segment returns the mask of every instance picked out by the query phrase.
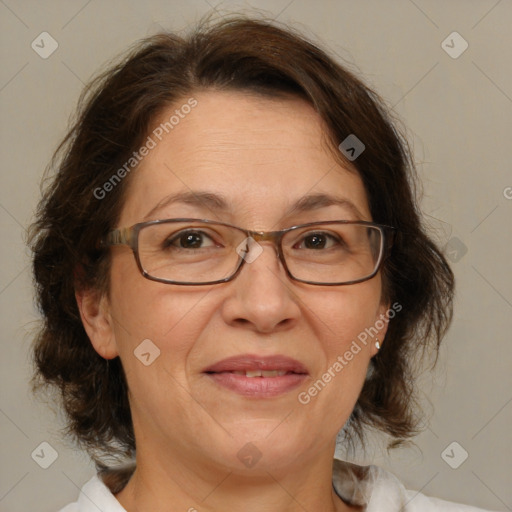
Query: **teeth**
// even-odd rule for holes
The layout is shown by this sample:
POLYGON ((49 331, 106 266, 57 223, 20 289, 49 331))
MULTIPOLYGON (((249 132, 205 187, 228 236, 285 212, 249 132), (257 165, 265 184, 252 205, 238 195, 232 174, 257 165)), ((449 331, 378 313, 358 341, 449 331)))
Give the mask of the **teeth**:
POLYGON ((273 377, 282 376, 286 374, 288 372, 284 371, 281 371, 276 370, 272 371, 263 371, 261 372, 263 377, 273 377))
POLYGON ((274 377, 286 375, 289 372, 275 370, 269 371, 255 370, 253 371, 234 371, 231 373, 238 375, 240 375, 248 377, 274 377))
POLYGON ((253 371, 246 371, 245 373, 246 377, 260 377, 262 376, 262 372, 260 370, 257 370, 253 371))

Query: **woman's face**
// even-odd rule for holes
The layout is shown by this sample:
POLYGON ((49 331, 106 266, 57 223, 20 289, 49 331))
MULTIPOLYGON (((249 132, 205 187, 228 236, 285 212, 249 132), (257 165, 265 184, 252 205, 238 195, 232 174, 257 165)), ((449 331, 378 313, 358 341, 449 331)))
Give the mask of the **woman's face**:
MULTIPOLYGON (((381 276, 350 286, 315 286, 293 281, 286 274, 271 242, 262 241, 263 252, 251 263, 246 263, 235 279, 223 284, 192 286, 168 285, 143 278, 129 247, 113 247, 110 294, 101 301, 101 320, 85 323, 96 350, 105 357, 120 356, 126 375, 139 455, 205 464, 241 472, 253 467, 273 471, 323 455, 332 457, 336 434, 351 414, 363 384, 370 358, 376 353, 375 340, 370 337, 365 345, 357 336, 375 324, 388 307, 381 303, 381 276), (244 355, 248 360, 280 355, 298 361, 305 371, 290 389, 283 389, 273 396, 257 392, 252 396, 224 386, 220 379, 204 371, 219 361, 244 355)), ((330 220, 371 220, 366 194, 358 174, 339 165, 323 144, 321 119, 308 104, 298 99, 272 100, 243 93, 203 92, 196 94, 197 105, 158 142, 132 174, 118 227, 125 227, 146 220, 186 217, 218 220, 253 230, 276 230, 303 223, 330 220), (344 200, 338 204, 311 200, 310 208, 294 209, 292 205, 306 197, 321 194, 344 200), (222 210, 198 197, 205 192, 221 197, 226 203, 222 210), (165 202, 166 198, 178 193, 190 193, 198 202, 165 202)), ((155 127, 174 113, 174 106, 155 123, 155 127)), ((238 379, 273 379, 277 377, 244 377, 238 379)))

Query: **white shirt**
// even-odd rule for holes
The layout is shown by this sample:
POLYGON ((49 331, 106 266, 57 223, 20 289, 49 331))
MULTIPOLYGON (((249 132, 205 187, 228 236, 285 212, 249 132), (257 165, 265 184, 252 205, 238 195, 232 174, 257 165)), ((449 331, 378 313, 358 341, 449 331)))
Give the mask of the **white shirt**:
MULTIPOLYGON (((353 505, 364 506, 365 512, 428 512, 432 511, 453 512, 486 512, 482 509, 429 497, 415 491, 406 490, 402 483, 391 473, 377 466, 360 466, 334 459, 333 486, 336 492, 344 501, 353 505)), ((60 512, 115 512, 127 512, 100 478, 96 475, 83 486, 77 501, 64 507, 60 512)))

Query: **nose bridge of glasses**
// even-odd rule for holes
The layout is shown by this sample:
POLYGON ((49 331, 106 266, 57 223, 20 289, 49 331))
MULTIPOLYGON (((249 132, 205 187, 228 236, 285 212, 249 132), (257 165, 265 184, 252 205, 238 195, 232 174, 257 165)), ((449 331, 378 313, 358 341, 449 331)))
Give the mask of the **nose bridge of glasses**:
MULTIPOLYGON (((247 238, 250 238, 254 241, 249 244, 248 248, 254 246, 252 254, 257 256, 263 252, 263 245, 270 245, 270 248, 273 248, 275 252, 275 256, 284 264, 282 251, 280 245, 280 241, 282 238, 283 233, 279 231, 268 231, 270 232, 246 230, 245 234, 247 238), (260 242, 262 246, 258 248, 260 242)), ((254 261, 252 258, 247 261, 254 261)))
POLYGON ((280 232, 272 231, 268 232, 256 231, 250 231, 249 236, 253 238, 256 242, 265 242, 267 241, 275 243, 279 240, 281 234, 280 232))
POLYGON ((252 238, 256 242, 262 243, 269 242, 271 246, 273 246, 276 252, 277 257, 282 260, 284 258, 281 247, 281 242, 283 235, 283 231, 271 231, 267 232, 259 231, 249 231, 248 236, 252 238))

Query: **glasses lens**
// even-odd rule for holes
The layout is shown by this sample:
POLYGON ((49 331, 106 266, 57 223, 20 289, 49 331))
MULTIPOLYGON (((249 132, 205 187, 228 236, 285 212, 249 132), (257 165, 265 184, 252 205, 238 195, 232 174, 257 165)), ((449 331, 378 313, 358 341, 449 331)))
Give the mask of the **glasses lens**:
POLYGON ((200 283, 221 280, 231 276, 237 268, 239 257, 235 249, 239 243, 245 239, 243 231, 216 224, 197 222, 166 222, 144 226, 139 233, 138 248, 140 262, 142 267, 148 275, 155 278, 178 282, 200 283))
POLYGON ((298 228, 287 233, 283 239, 283 250, 289 271, 296 278, 301 280, 327 284, 332 283, 344 283, 360 280, 371 276, 375 271, 380 261, 383 243, 381 230, 376 227, 359 224, 348 224, 341 223, 310 226, 298 228))

